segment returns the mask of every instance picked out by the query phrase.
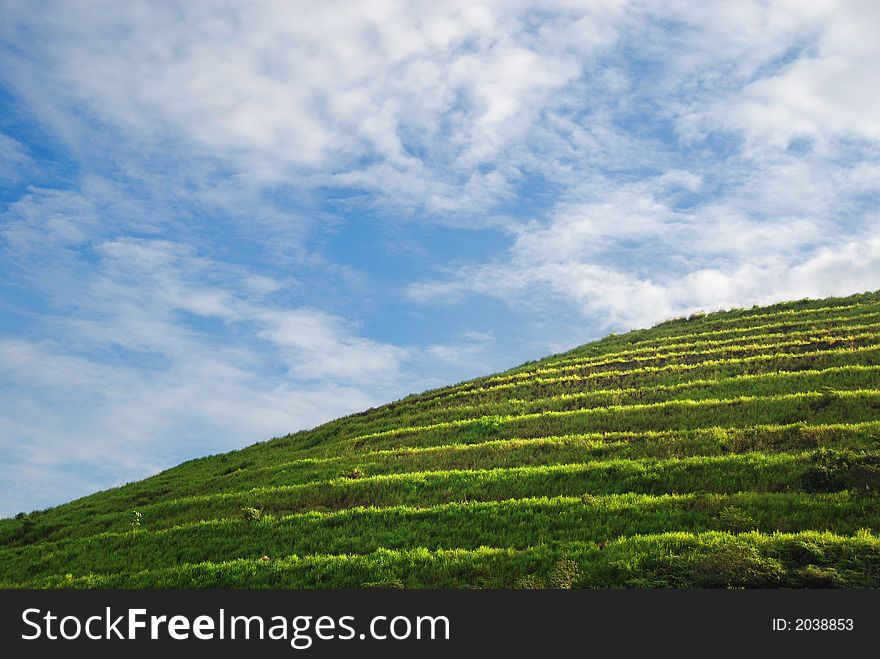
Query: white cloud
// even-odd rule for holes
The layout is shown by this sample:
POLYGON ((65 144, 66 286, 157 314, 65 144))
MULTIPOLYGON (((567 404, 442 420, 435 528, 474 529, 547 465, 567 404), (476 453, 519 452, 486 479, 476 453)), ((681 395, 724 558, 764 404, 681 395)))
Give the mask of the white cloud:
POLYGON ((10 205, 6 215, 7 220, 0 230, 0 234, 16 255, 24 255, 34 251, 45 251, 52 248, 77 246, 87 241, 89 237, 100 225, 100 221, 92 203, 81 195, 65 191, 30 187, 26 195, 10 205))
MULTIPOLYGON (((641 326, 683 313, 807 296, 817 297, 880 287, 874 256, 877 218, 872 201, 880 191, 876 160, 880 137, 875 127, 880 110, 872 73, 878 66, 878 10, 864 3, 732 2, 703 6, 674 2, 645 4, 617 26, 643 56, 658 64, 647 77, 619 66, 601 78, 605 88, 597 103, 619 121, 633 111, 638 122, 671 131, 669 135, 638 137, 639 124, 627 131, 599 121, 598 128, 562 118, 555 127, 573 149, 581 146, 580 164, 555 170, 566 186, 549 212, 520 227, 507 255, 481 265, 469 264, 449 278, 412 284, 407 291, 416 302, 455 302, 472 293, 503 299, 514 305, 545 310, 566 303, 601 328, 641 326), (710 146, 710 139, 726 140, 718 147, 710 146)), ((579 333, 572 342, 590 337, 579 333)))
POLYGON ((833 149, 835 139, 876 141, 880 135, 877 117, 880 106, 880 95, 871 81, 880 61, 877 33, 880 28, 880 15, 877 4, 867 0, 799 2, 778 0, 774 2, 733 2, 693 7, 691 3, 674 3, 682 20, 694 28, 681 57, 674 57, 671 69, 687 95, 687 103, 678 108, 677 129, 681 137, 700 139, 719 129, 743 136, 746 154, 758 159, 787 148, 798 140, 815 149, 833 149))
MULTIPOLYGON (((851 242, 835 247, 827 247, 795 260, 773 259, 752 263, 742 261, 727 270, 708 267, 679 274, 661 272, 655 277, 643 277, 630 271, 572 261, 553 262, 527 266, 514 262, 511 267, 489 266, 467 273, 467 277, 453 282, 413 286, 412 296, 423 303, 469 292, 505 299, 535 307, 538 313, 560 303, 569 303, 590 320, 589 331, 596 332, 644 327, 672 317, 699 311, 708 311, 808 297, 824 297, 880 289, 880 235, 864 241, 851 242)), ((569 345, 590 337, 582 334, 570 338, 569 345)))
MULTIPOLYGON (((427 346, 423 352, 422 359, 427 361, 431 366, 421 368, 422 372, 437 374, 445 372, 451 364, 457 372, 462 373, 465 377, 483 375, 491 370, 493 366, 487 350, 496 342, 493 332, 467 331, 451 338, 448 342, 427 346)), ((430 386, 439 386, 450 383, 435 375, 430 382, 430 386)))
POLYGON ((420 303, 455 303, 471 293, 500 299, 540 314, 564 304, 589 321, 588 333, 576 333, 568 342, 573 345, 603 331, 647 326, 676 315, 806 297, 822 297, 880 288, 880 271, 876 260, 878 218, 870 204, 854 202, 864 191, 877 190, 869 164, 836 169, 821 181, 815 163, 801 163, 764 170, 740 170, 742 178, 723 195, 692 208, 676 209, 669 191, 671 179, 663 176, 631 184, 610 185, 604 193, 588 188, 595 201, 560 203, 545 222, 535 222, 521 229, 505 260, 462 268, 447 279, 418 282, 407 288, 410 298, 420 303), (797 180, 803 174, 818 177, 815 181, 797 180))
POLYGON ((173 148, 178 154, 217 161, 243 181, 260 184, 355 185, 383 194, 386 200, 439 211, 487 209, 519 174, 522 144, 539 138, 534 129, 549 120, 549 111, 572 101, 566 90, 582 76, 585 60, 613 46, 627 2, 542 3, 539 16, 551 11, 554 20, 535 21, 536 6, 526 2, 324 2, 263 2, 247 4, 131 3, 54 4, 51 8, 18 7, 10 15, 4 39, 15 45, 27 34, 27 60, 7 50, 7 80, 43 118, 84 152, 94 147, 92 125, 111 125, 140 152, 173 148), (495 170, 475 176, 474 169, 483 166, 495 170))
POLYGON ((880 6, 871 2, 839 3, 827 17, 828 23, 812 52, 795 60, 776 75, 761 78, 748 85, 743 91, 741 100, 724 112, 726 125, 745 133, 753 149, 786 148, 797 137, 820 142, 827 149, 831 140, 838 138, 877 141, 880 137, 880 89, 870 82, 880 66, 880 43, 876 37, 880 28, 880 6))
POLYGON ((345 326, 341 319, 313 310, 258 311, 255 316, 265 328, 259 331, 259 336, 275 344, 290 365, 291 373, 298 377, 312 379, 327 379, 362 383, 379 378, 392 381, 398 377, 398 367, 408 354, 404 349, 372 341, 356 336, 345 326))
POLYGON ((23 176, 25 172, 33 167, 32 161, 25 147, 18 141, 7 135, 0 133, 0 181, 9 182, 19 181, 23 176))

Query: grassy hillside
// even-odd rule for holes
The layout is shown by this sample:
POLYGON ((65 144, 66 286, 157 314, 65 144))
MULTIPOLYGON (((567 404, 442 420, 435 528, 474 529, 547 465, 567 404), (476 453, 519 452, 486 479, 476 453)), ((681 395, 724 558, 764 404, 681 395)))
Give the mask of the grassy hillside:
POLYGON ((40 512, 0 521, 0 585, 7 587, 645 587, 879 587, 880 578, 880 293, 694 316, 605 339, 501 373, 422 394, 231 453, 194 460, 147 479, 40 512))

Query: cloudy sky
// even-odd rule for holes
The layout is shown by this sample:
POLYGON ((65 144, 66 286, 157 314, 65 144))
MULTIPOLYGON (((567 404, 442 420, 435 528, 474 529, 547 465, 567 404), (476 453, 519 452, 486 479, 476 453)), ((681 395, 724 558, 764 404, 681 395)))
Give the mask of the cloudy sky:
POLYGON ((186 459, 251 444, 418 391, 515 365, 617 331, 643 326, 687 312, 880 289, 880 3, 868 2, 479 1, 257 2, 12 2, 0 5, 0 516, 37 509, 147 475, 186 459))

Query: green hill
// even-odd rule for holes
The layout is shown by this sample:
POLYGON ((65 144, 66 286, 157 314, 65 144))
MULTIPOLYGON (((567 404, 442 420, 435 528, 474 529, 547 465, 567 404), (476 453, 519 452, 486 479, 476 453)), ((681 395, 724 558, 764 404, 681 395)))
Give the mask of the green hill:
POLYGON ((692 316, 605 339, 501 373, 422 394, 237 451, 190 461, 152 477, 47 510, 0 521, 0 585, 7 587, 573 587, 879 587, 880 576, 880 293, 692 316))

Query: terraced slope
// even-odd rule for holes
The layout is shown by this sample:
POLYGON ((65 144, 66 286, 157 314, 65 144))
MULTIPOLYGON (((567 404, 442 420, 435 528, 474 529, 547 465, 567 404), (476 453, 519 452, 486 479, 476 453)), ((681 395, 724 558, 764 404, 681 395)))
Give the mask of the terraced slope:
POLYGON ((0 586, 53 587, 599 587, 880 586, 880 293, 801 302, 691 317, 605 339, 495 375, 422 394, 242 450, 188 462, 157 476, 0 524, 0 586))

